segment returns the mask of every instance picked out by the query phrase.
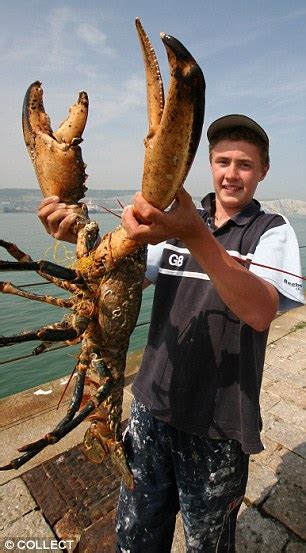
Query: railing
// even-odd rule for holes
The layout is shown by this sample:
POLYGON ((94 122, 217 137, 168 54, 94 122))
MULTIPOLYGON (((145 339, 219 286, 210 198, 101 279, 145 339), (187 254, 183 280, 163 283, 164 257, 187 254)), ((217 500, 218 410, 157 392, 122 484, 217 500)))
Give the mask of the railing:
MULTIPOLYGON (((65 348, 70 347, 69 344, 64 344, 57 346, 53 346, 48 349, 45 350, 38 354, 32 353, 27 354, 9 359, 2 361, 0 361, 0 366, 5 365, 30 358, 32 357, 36 357, 37 355, 41 355, 54 352, 55 351, 65 348)), ((19 285, 20 288, 23 287, 35 286, 40 285, 47 285, 51 283, 32 283, 34 284, 19 285)), ((147 321, 140 323, 136 324, 135 328, 138 328, 149 324, 150 322, 151 321, 147 321)))

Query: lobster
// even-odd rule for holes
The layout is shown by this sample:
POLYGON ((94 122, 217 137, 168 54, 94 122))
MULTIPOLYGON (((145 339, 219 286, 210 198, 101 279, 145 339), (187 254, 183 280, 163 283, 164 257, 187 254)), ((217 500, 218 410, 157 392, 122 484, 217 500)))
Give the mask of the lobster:
MULTIPOLYGON (((16 287, 11 282, 0 282, 0 291, 69 309, 71 313, 62 321, 31 331, 8 337, 0 336, 0 347, 28 341, 41 341, 33 353, 41 353, 56 342, 71 343, 81 342, 81 349, 76 365, 76 383, 67 413, 54 429, 38 440, 19 448, 20 455, 1 468, 1 470, 17 469, 47 446, 60 440, 86 419, 91 423, 85 433, 83 445, 87 458, 99 464, 108 456, 126 486, 132 490, 134 483, 133 476, 126 460, 122 440, 121 420, 125 365, 130 336, 136 324, 141 302, 143 282, 146 264, 146 247, 129 238, 122 225, 100 238, 97 222, 90 221, 85 204, 80 201, 86 193, 86 174, 80 145, 87 120, 89 102, 86 92, 82 91, 76 103, 70 108, 69 115, 56 132, 52 131, 50 120, 44 109, 42 84, 37 81, 30 85, 25 95, 22 118, 24 138, 43 196, 57 195, 78 213, 74 231, 77 236, 75 267, 68 268, 43 260, 36 262, 14 244, 1 240, 0 244, 17 261, 0 261, 0 269, 35 271, 49 282, 71 293, 68 299, 30 293, 16 287)), ((167 208, 184 182, 192 164, 200 140, 204 118, 205 82, 202 71, 188 50, 174 37, 161 32, 161 39, 167 52, 171 76, 166 102, 164 98, 163 83, 154 49, 138 18, 136 27, 142 50, 146 73, 149 131, 144 141, 145 151, 142 190, 145 199, 161 210, 167 208)))

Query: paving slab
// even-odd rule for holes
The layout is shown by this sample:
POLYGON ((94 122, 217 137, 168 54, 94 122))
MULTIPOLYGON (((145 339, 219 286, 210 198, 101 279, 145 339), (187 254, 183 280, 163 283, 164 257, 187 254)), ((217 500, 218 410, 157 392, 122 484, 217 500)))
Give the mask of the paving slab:
POLYGON ((18 538, 23 539, 28 538, 35 539, 39 538, 50 539, 54 539, 56 536, 52 531, 42 515, 40 511, 32 511, 14 521, 13 523, 7 526, 2 530, 0 532, 0 539, 13 538, 18 538))
POLYGON ((279 444, 270 439, 266 436, 264 436, 263 442, 265 449, 258 455, 251 457, 251 461, 253 461, 264 466, 268 466, 275 471, 275 464, 272 466, 270 466, 275 458, 277 461, 277 466, 281 460, 281 456, 289 450, 284 448, 279 444))
POLYGON ((281 399, 280 397, 272 393, 270 393, 270 391, 271 385, 268 389, 264 389, 261 391, 260 398, 261 410, 264 411, 268 411, 282 400, 281 399))
POLYGON ((266 363, 263 376, 262 385, 262 390, 268 390, 275 382, 275 380, 267 376, 267 365, 266 363))
POLYGON ((1 530, 18 519, 34 509, 36 505, 26 485, 20 477, 0 486, 0 528, 1 530))
POLYGON ((290 403, 290 402, 299 407, 305 409, 306 405, 306 391, 295 383, 293 382, 287 382, 285 387, 283 381, 275 381, 271 379, 268 379, 268 382, 265 388, 269 394, 275 395, 276 397, 281 398, 290 403))
POLYGON ((303 543, 300 541, 298 542, 293 539, 285 546, 284 552, 287 553, 305 553, 305 543, 303 543))
POLYGON ((300 486, 306 493, 306 463, 305 459, 296 453, 290 451, 283 448, 278 456, 272 455, 269 460, 269 467, 274 470, 277 475, 279 480, 283 481, 291 482, 300 486))
POLYGON ((172 546, 171 553, 185 553, 186 551, 186 547, 184 534, 182 518, 180 513, 179 513, 176 518, 176 523, 174 537, 172 546))
POLYGON ((260 505, 264 500, 270 493, 273 488, 277 482, 277 478, 275 472, 268 467, 262 465, 258 463, 251 457, 249 468, 249 477, 246 491, 245 496, 245 500, 247 504, 260 505))
POLYGON ((271 415, 269 422, 269 426, 265 428, 265 435, 269 438, 275 442, 277 442, 288 449, 297 453, 298 453, 306 459, 306 454, 305 433, 301 428, 297 427, 289 422, 282 420, 277 419, 271 415))
POLYGON ((287 365, 282 367, 277 366, 273 365, 267 371, 267 376, 276 382, 281 381, 284 385, 291 384, 293 380, 295 384, 301 388, 301 390, 305 389, 306 385, 306 374, 305 370, 296 370, 291 372, 287 369, 287 365))
POLYGON ((289 536, 287 530, 280 524, 270 519, 263 517, 257 509, 243 505, 240 510, 237 522, 236 537, 236 553, 280 553, 289 540, 289 536))
POLYGON ((277 485, 270 496, 264 503, 262 507, 263 512, 279 521, 290 530, 306 542, 306 501, 305 490, 304 490, 294 482, 287 481, 284 483, 277 485))
POLYGON ((286 401, 282 399, 267 409, 273 415, 277 418, 284 421, 288 421, 295 426, 304 430, 306 430, 306 410, 298 406, 291 402, 286 401))

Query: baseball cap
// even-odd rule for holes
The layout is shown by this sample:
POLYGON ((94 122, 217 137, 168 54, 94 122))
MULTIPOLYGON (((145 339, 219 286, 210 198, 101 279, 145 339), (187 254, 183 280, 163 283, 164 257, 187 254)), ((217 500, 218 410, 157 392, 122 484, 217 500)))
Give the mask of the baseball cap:
POLYGON ((247 116, 239 114, 231 114, 222 117, 216 120, 208 127, 207 134, 208 140, 210 141, 214 134, 219 131, 227 128, 238 127, 242 126, 250 129, 257 133, 265 143, 265 144, 269 145, 269 140, 268 136, 262 127, 256 122, 252 119, 247 116))

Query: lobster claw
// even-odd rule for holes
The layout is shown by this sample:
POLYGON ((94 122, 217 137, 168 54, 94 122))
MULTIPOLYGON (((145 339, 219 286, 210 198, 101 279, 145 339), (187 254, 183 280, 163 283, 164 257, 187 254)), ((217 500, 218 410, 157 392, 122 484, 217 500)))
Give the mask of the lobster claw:
MULTIPOLYGON (((184 183, 193 162, 200 141, 204 119, 205 103, 205 80, 201 69, 187 49, 175 38, 162 32, 161 37, 166 49, 171 73, 169 88, 165 103, 163 84, 158 62, 154 49, 138 17, 135 22, 143 55, 146 77, 147 101, 149 129, 145 142, 145 155, 142 184, 142 192, 146 200, 157 208, 162 210, 169 206, 184 183)), ((139 244, 128 237, 124 228, 121 226, 110 235, 108 242, 102 241, 95 254, 95 258, 105 270, 112 268, 117 261, 138 248, 139 244)))
POLYGON ((167 52, 171 76, 166 101, 164 101, 163 85, 158 63, 154 50, 148 37, 145 32, 139 19, 137 17, 136 26, 143 54, 146 75, 149 128, 148 134, 144 141, 146 149, 142 185, 142 191, 145 199, 159 209, 165 209, 173 200, 177 192, 183 184, 190 169, 200 141, 204 119, 205 101, 205 80, 201 69, 187 49, 176 38, 161 32, 161 39, 167 52))
POLYGON ((40 81, 36 81, 30 85, 25 95, 22 112, 22 121, 24 138, 30 156, 33 163, 39 184, 44 197, 55 195, 59 196, 62 201, 71 204, 77 203, 84 196, 87 189, 85 183, 87 176, 85 172, 86 166, 83 161, 80 145, 88 114, 88 97, 85 91, 80 92, 77 102, 70 108, 68 117, 60 126, 56 132, 52 131, 50 120, 44 109, 43 100, 43 92, 40 81))

